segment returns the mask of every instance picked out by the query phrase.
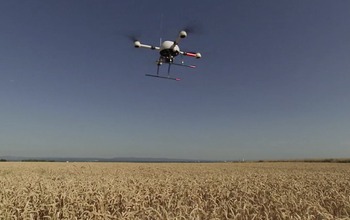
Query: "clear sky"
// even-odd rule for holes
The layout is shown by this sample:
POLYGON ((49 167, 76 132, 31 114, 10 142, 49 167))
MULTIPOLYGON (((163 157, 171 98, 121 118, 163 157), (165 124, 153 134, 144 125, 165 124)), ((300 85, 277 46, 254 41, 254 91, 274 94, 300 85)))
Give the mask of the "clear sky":
POLYGON ((191 159, 236 160, 313 158, 336 157, 350 157, 350 0, 324 0, 214 1, 167 1, 65 0, 27 1, 7 0, 0 3, 0 155, 24 156, 119 157, 159 157, 191 159), (180 47, 203 53, 201 59, 186 58, 185 63, 198 65, 196 69, 177 67, 172 68, 172 75, 183 79, 179 82, 151 78, 143 75, 156 73, 157 51, 135 48, 125 36, 136 33, 142 42, 157 45, 161 36, 163 40, 174 40, 179 30, 189 24, 196 24, 199 28, 198 33, 189 34, 181 43, 180 47))

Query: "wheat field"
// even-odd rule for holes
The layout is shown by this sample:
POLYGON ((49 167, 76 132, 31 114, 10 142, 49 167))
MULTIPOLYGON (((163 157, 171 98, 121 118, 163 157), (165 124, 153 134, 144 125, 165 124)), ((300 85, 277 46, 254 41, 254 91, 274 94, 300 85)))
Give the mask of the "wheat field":
POLYGON ((350 164, 322 163, 299 163, 295 162, 267 163, 126 163, 75 163, 13 162, 0 163, 0 219, 155 219, 350 219, 350 164))

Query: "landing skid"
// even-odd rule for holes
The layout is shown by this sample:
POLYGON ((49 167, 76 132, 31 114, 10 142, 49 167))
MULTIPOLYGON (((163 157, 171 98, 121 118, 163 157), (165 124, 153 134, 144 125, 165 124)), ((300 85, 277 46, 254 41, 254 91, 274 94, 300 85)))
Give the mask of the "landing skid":
POLYGON ((170 71, 171 65, 181 66, 183 67, 194 68, 197 66, 193 65, 187 65, 182 62, 180 63, 175 63, 173 62, 173 58, 172 56, 168 57, 162 57, 162 56, 158 59, 157 64, 157 70, 156 74, 145 74, 146 76, 158 78, 163 79, 168 79, 178 81, 181 79, 177 78, 170 77, 170 71), (168 72, 167 70, 168 75, 167 76, 163 76, 159 74, 159 69, 163 62, 167 63, 168 65, 168 72))
POLYGON ((158 78, 162 79, 166 79, 179 81, 181 79, 179 78, 173 78, 169 76, 165 76, 155 75, 149 74, 145 74, 146 76, 158 78))

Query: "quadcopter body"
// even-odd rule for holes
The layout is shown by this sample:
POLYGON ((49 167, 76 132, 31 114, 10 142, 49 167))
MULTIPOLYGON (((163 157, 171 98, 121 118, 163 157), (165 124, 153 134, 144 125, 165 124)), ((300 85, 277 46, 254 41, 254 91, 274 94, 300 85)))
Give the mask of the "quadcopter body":
POLYGON ((157 71, 155 75, 153 74, 146 74, 146 76, 161 78, 165 79, 180 80, 179 78, 174 78, 170 76, 170 69, 171 65, 184 66, 182 67, 194 68, 197 66, 193 65, 185 65, 183 59, 182 59, 180 63, 178 63, 174 62, 175 57, 179 55, 182 56, 180 57, 187 56, 197 58, 201 58, 201 54, 197 52, 189 52, 181 51, 178 45, 181 39, 186 38, 187 36, 187 32, 183 30, 179 32, 178 36, 175 41, 163 41, 160 45, 159 47, 150 45, 143 44, 139 41, 138 40, 134 41, 134 46, 137 48, 144 48, 154 50, 158 50, 160 55, 159 59, 156 61, 157 67, 157 71), (168 67, 167 76, 160 75, 159 72, 159 67, 164 63, 168 64, 168 67))

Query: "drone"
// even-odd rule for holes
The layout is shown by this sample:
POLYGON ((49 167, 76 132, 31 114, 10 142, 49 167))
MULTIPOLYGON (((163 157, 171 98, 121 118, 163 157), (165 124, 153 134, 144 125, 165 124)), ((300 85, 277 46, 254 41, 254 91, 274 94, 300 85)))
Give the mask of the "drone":
POLYGON ((154 50, 158 50, 160 55, 159 59, 156 62, 157 67, 157 71, 156 74, 145 74, 146 76, 159 78, 163 79, 167 79, 179 81, 181 79, 179 78, 175 78, 170 76, 170 69, 172 65, 180 66, 184 67, 193 68, 197 67, 194 65, 187 65, 184 63, 183 56, 187 56, 197 58, 197 59, 201 58, 201 54, 198 52, 189 52, 181 51, 178 45, 179 45, 180 40, 187 37, 187 33, 185 30, 181 30, 178 35, 178 36, 175 41, 159 41, 161 42, 159 47, 150 45, 142 44, 139 40, 135 40, 134 43, 135 48, 144 48, 154 50), (160 66, 163 64, 168 64, 168 66, 167 75, 161 75, 159 72, 160 66), (177 56, 180 55, 182 59, 180 63, 174 62, 176 56, 177 56))

